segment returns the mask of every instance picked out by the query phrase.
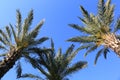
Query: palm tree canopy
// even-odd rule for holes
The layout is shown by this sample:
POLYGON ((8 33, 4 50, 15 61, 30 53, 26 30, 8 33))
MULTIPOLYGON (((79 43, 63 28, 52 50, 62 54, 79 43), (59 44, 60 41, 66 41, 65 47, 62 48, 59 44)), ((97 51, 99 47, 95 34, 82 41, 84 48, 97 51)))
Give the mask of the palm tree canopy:
POLYGON ((27 18, 24 20, 23 25, 22 22, 21 18, 22 18, 21 14, 19 10, 17 10, 17 15, 16 17, 17 19, 15 27, 13 27, 10 23, 10 25, 5 27, 5 31, 0 29, 0 38, 1 46, 0 44, 1 49, 4 49, 9 51, 10 49, 15 48, 16 50, 21 49, 26 49, 37 45, 40 44, 45 41, 48 40, 48 37, 44 37, 36 39, 36 38, 38 35, 39 31, 43 24, 45 20, 44 19, 40 21, 40 23, 32 30, 30 30, 30 27, 32 23, 33 17, 33 10, 30 11, 27 18))
POLYGON ((118 18, 116 22, 114 21, 113 17, 114 11, 114 5, 111 4, 111 0, 106 0, 106 2, 103 0, 99 0, 97 10, 98 10, 96 15, 95 15, 91 13, 89 14, 87 10, 85 10, 83 6, 80 6, 81 12, 82 10, 83 18, 79 17, 79 18, 83 23, 85 25, 81 26, 77 24, 69 24, 71 27, 79 31, 84 33, 86 35, 82 35, 68 39, 68 41, 74 42, 78 42, 82 43, 82 44, 81 48, 83 49, 87 49, 86 54, 85 52, 85 56, 89 53, 97 49, 97 54, 95 60, 95 65, 98 58, 101 54, 104 54, 105 59, 106 59, 106 55, 109 51, 109 49, 106 45, 105 47, 105 42, 106 36, 112 33, 112 34, 116 34, 114 35, 119 39, 120 39, 119 37, 120 35, 116 35, 117 32, 120 28, 120 18, 118 18), (113 23, 115 22, 114 28, 113 27, 113 23))
MULTIPOLYGON (((87 63, 88 62, 83 61, 79 61, 73 64, 71 64, 71 62, 77 53, 78 53, 79 49, 75 50, 74 49, 74 45, 72 45, 67 49, 65 53, 62 53, 62 49, 60 48, 56 54, 54 46, 53 40, 51 43, 51 50, 47 50, 46 48, 46 52, 44 49, 41 54, 41 49, 39 48, 35 48, 31 51, 33 51, 39 56, 37 57, 32 58, 29 56, 28 58, 33 67, 38 69, 43 75, 45 75, 48 80, 67 80, 66 76, 67 76, 85 67, 86 67, 87 63)), ((25 76, 20 76, 23 77, 25 76)), ((42 80, 44 80, 43 78, 42 80)), ((29 75, 28 76, 29 78, 29 75)))
MULTIPOLYGON (((0 54, 0 57, 4 57, 6 58, 2 60, 0 64, 1 67, 2 65, 2 63, 5 64, 4 62, 7 60, 11 60, 13 59, 11 55, 13 55, 20 54, 19 58, 22 57, 27 57, 25 56, 30 54, 28 54, 29 52, 29 48, 33 48, 33 47, 37 46, 47 40, 48 40, 48 37, 44 37, 40 38, 37 37, 39 33, 39 31, 44 23, 45 20, 44 19, 39 22, 35 27, 31 29, 31 27, 30 27, 32 23, 33 19, 33 10, 30 11, 27 17, 27 19, 26 17, 23 23, 22 22, 22 18, 21 14, 19 10, 15 11, 17 12, 16 16, 17 20, 16 21, 16 25, 14 26, 13 27, 11 23, 10 25, 5 27, 6 28, 2 30, 1 28, 0 31, 0 48, 1 50, 5 50, 3 54, 0 54), (12 50, 14 50, 13 52, 15 51, 15 54, 12 53, 12 50), (20 53, 16 53, 17 51, 20 53)), ((14 61, 8 61, 11 62, 16 62, 14 61)))

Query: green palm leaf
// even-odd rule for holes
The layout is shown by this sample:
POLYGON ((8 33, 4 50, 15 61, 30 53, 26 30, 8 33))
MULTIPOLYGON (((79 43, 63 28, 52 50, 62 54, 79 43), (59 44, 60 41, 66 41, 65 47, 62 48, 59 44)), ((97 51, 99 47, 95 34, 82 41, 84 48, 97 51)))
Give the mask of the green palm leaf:
MULTIPOLYGON (((22 30, 21 25, 22 25, 21 14, 19 10, 16 10, 17 14, 16 13, 17 17, 16 15, 17 21, 16 20, 17 25, 16 23, 17 32, 17 36, 19 36, 20 37, 21 31, 22 30)), ((19 39, 20 39, 20 38, 19 38, 19 39)))
POLYGON ((84 27, 78 26, 80 25, 73 24, 69 24, 69 26, 81 32, 88 33, 86 34, 91 34, 93 33, 84 27))
POLYGON ((11 29, 15 42, 18 47, 18 45, 16 33, 12 25, 10 24, 11 29))
POLYGON ((22 37, 24 40, 25 35, 28 34, 28 30, 29 30, 31 23, 32 25, 33 15, 33 10, 31 10, 30 13, 29 13, 27 18, 26 18, 22 27, 23 28, 22 31, 23 29, 22 33, 22 37))
POLYGON ((40 77, 33 74, 24 74, 20 77, 23 78, 33 78, 37 80, 45 80, 40 77))
POLYGON ((85 57, 91 52, 97 49, 97 46, 95 45, 93 46, 91 46, 84 55, 85 57))
POLYGON ((18 61, 16 68, 17 78, 20 78, 22 73, 22 69, 20 61, 18 61))
POLYGON ((74 37, 70 39, 69 39, 66 41, 77 42, 88 43, 86 42, 90 43, 88 42, 94 42, 95 41, 95 37, 93 36, 80 36, 82 37, 77 36, 79 37, 74 37))
POLYGON ((38 34, 39 30, 42 26, 44 23, 45 19, 44 19, 42 20, 41 20, 39 24, 28 34, 31 38, 36 38, 38 34))
POLYGON ((99 50, 95 58, 94 64, 96 64, 98 59, 102 53, 103 49, 99 50))
POLYGON ((88 65, 85 65, 88 63, 81 61, 78 62, 74 64, 69 68, 67 69, 65 74, 67 74, 65 75, 71 74, 79 70, 80 69, 84 68, 88 65))

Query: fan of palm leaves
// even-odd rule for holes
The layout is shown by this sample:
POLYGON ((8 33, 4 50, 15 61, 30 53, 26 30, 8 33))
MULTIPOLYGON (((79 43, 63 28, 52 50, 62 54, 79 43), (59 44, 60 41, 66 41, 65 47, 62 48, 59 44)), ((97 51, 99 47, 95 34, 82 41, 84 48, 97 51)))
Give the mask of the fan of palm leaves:
POLYGON ((16 25, 13 27, 11 23, 10 25, 5 27, 5 29, 0 29, 0 48, 1 50, 5 50, 3 54, 0 54, 1 58, 2 56, 6 57, 1 61, 0 66, 0 70, 2 70, 3 72, 1 73, 0 74, 2 74, 2 77, 9 69, 4 72, 3 70, 1 69, 6 69, 3 67, 11 68, 17 60, 21 57, 27 57, 25 56, 30 54, 28 54, 29 52, 29 48, 33 48, 33 47, 37 46, 47 40, 48 40, 48 37, 44 37, 40 38, 39 36, 39 38, 37 37, 40 29, 42 26, 44 22, 44 19, 40 21, 40 23, 34 27, 35 28, 30 27, 32 23, 33 19, 33 10, 30 11, 27 17, 27 19, 26 17, 23 23, 22 22, 22 18, 21 14, 19 10, 17 10, 17 14, 16 19, 17 17, 16 25), (13 57, 17 57, 17 59, 13 59, 13 57), (18 54, 20 55, 17 55, 18 54))
MULTIPOLYGON (((33 51, 39 56, 37 57, 33 57, 35 58, 28 56, 28 59, 34 68, 38 69, 43 75, 45 75, 47 80, 68 80, 68 78, 65 78, 69 75, 85 67, 86 67, 87 63, 88 62, 83 61, 79 61, 73 64, 71 64, 71 62, 77 53, 78 53, 79 49, 75 50, 74 49, 74 45, 72 45, 67 49, 65 53, 62 53, 62 49, 60 48, 56 54, 54 46, 53 40, 51 43, 51 50, 42 51, 42 52, 41 54, 41 49, 39 48, 35 48, 31 51, 33 51)), ((23 74, 26 75, 28 74, 23 74)), ((20 76, 23 77, 25 76, 20 76)), ((28 76, 29 78, 29 75, 28 76)))
MULTIPOLYGON (((85 52, 85 57, 89 53, 97 49, 97 54, 95 60, 95 64, 96 64, 98 57, 103 53, 106 60, 106 56, 109 51, 110 51, 108 46, 106 46, 105 41, 107 38, 107 36, 111 35, 111 34, 118 38, 119 39, 120 39, 120 35, 116 35, 116 34, 120 28, 120 19, 119 17, 115 23, 113 18, 114 12, 113 14, 114 10, 114 5, 111 5, 111 0, 106 0, 106 4, 104 0, 99 0, 97 10, 98 10, 97 15, 95 15, 91 13, 89 15, 88 11, 83 8, 83 6, 80 6, 80 8, 84 17, 84 18, 79 17, 79 18, 83 23, 85 25, 81 26, 76 24, 69 24, 71 27, 79 31, 84 33, 84 35, 82 35, 68 39, 70 40, 67 41, 76 42, 82 43, 82 44, 81 48, 86 49, 87 49, 86 54, 85 52)), ((111 40, 112 43, 112 41, 109 37, 107 41, 110 40, 111 40)))

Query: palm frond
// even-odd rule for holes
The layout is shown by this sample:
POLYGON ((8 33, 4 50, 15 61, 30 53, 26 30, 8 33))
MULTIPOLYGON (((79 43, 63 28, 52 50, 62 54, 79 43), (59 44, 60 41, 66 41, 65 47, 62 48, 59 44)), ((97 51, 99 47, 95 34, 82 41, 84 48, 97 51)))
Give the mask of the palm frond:
POLYGON ((94 46, 94 44, 92 43, 90 44, 82 44, 79 49, 82 50, 83 49, 87 49, 92 46, 94 46))
POLYGON ((34 54, 35 53, 39 55, 40 54, 42 54, 47 53, 53 51, 49 48, 43 48, 37 47, 34 47, 30 48, 27 50, 34 54))
POLYGON ((50 38, 46 37, 43 37, 34 41, 29 41, 31 45, 29 46, 36 46, 41 44, 50 38))
MULTIPOLYGON (((61 65, 60 63, 61 67, 62 67, 62 65, 65 70, 71 62, 73 58, 74 58, 77 53, 77 49, 76 51, 72 51, 74 50, 74 45, 72 45, 69 47, 68 48, 65 53, 60 56, 59 59, 59 60, 61 60, 56 62, 61 63, 61 65), (64 62, 64 63, 63 64, 63 62, 64 62)), ((57 66, 59 66, 58 64, 57 66)), ((57 55, 57 54, 56 53, 56 55, 57 55)), ((62 70, 63 70, 63 69, 62 68, 62 70)), ((60 73, 61 73, 61 72, 60 71, 60 73)))
MULTIPOLYGON (((44 75, 49 76, 49 74, 46 71, 44 71, 44 69, 39 65, 39 63, 41 64, 40 62, 38 62, 39 60, 37 58, 31 58, 31 57, 27 56, 26 57, 32 65, 34 68, 37 68, 41 72, 43 73, 44 75)), ((47 64, 44 62, 44 63, 47 64)), ((43 58, 43 57, 42 58, 43 58)), ((44 59, 43 59, 44 60, 44 59)), ((49 65, 49 64, 48 65, 49 65)))
POLYGON ((22 69, 20 61, 18 61, 16 68, 17 78, 20 78, 22 73, 22 69))
POLYGON ((45 19, 41 20, 39 24, 28 34, 29 36, 30 34, 31 38, 36 38, 38 34, 39 30, 42 26, 43 25, 45 20, 43 20, 45 19))
POLYGON ((54 43, 52 39, 51 40, 51 47, 54 52, 54 43))
POLYGON ((4 50, 8 50, 5 46, 1 45, 0 44, 0 49, 4 50))
POLYGON ((40 77, 33 74, 23 74, 22 73, 21 78, 36 78, 38 80, 45 80, 40 77))
POLYGON ((26 60, 27 58, 27 60, 31 65, 32 63, 32 67, 35 68, 36 68, 37 60, 36 58, 31 58, 29 55, 25 54, 24 56, 26 60))
POLYGON ((84 55, 85 57, 91 52, 97 49, 97 45, 93 45, 95 46, 92 46, 88 49, 84 55))
POLYGON ((84 9, 83 6, 80 6, 80 8, 82 12, 85 19, 84 19, 87 24, 91 19, 90 20, 90 16, 87 11, 87 10, 84 9))
POLYGON ((56 57, 55 55, 55 59, 59 59, 61 57, 62 53, 62 49, 60 48, 59 47, 56 57))
POLYGON ((81 61, 78 62, 74 64, 68 68, 67 69, 65 73, 65 75, 68 75, 73 73, 81 69, 86 67, 87 66, 87 62, 81 61))
POLYGON ((0 57, 2 57, 6 56, 6 53, 2 53, 4 54, 0 54, 0 57))
POLYGON ((108 11, 107 9, 105 13, 106 14, 105 17, 106 15, 106 19, 105 22, 107 26, 108 24, 108 26, 112 23, 113 19, 114 6, 115 5, 111 5, 108 11))
POLYGON ((75 46, 72 44, 66 51, 64 55, 65 60, 70 54, 71 56, 71 52, 72 53, 75 46))
POLYGON ((82 27, 76 24, 69 24, 69 26, 81 32, 88 33, 86 34, 91 34, 93 33, 84 27, 82 27))
POLYGON ((77 36, 79 37, 74 37, 70 39, 66 40, 68 41, 75 42, 80 42, 85 43, 94 42, 95 41, 95 37, 93 36, 77 36))
POLYGON ((104 0, 99 0, 98 7, 98 14, 100 22, 104 25, 109 26, 110 26, 111 22, 112 24, 113 18, 114 5, 109 5, 111 4, 111 0, 107 0, 106 4, 105 5, 104 0))
POLYGON ((8 40, 11 41, 11 37, 12 37, 10 28, 7 26, 6 27, 6 31, 8 40))
POLYGON ((8 45, 2 37, 0 35, 0 42, 5 45, 8 45))
POLYGON ((9 40, 6 34, 0 29, 0 33, 2 37, 6 44, 10 43, 9 42, 9 40))
POLYGON ((108 48, 105 48, 103 51, 104 58, 107 59, 107 55, 109 51, 110 52, 108 48))
POLYGON ((16 10, 17 13, 16 14, 17 21, 16 22, 17 34, 18 38, 19 37, 22 29, 21 26, 22 22, 21 18, 22 18, 21 14, 19 10, 16 10))
POLYGON ((23 28, 22 31, 23 29, 22 34, 22 39, 24 39, 24 36, 27 34, 31 24, 32 24, 33 16, 33 11, 32 9, 29 13, 27 18, 26 18, 22 27, 23 28))
POLYGON ((71 52, 71 54, 69 54, 69 56, 65 59, 69 62, 68 63, 72 61, 73 59, 81 49, 82 48, 77 48, 76 50, 71 52))
POLYGON ((107 0, 107 1, 105 5, 108 9, 110 8, 111 0, 107 0))
POLYGON ((105 11, 105 9, 104 0, 99 0, 98 5, 98 14, 100 21, 102 21, 103 23, 104 19, 104 15, 103 15, 105 11))
POLYGON ((103 49, 102 49, 98 51, 95 58, 94 64, 96 64, 98 59, 102 53, 103 51, 103 49))
POLYGON ((12 25, 10 23, 11 30, 16 44, 17 44, 17 38, 16 33, 12 25))

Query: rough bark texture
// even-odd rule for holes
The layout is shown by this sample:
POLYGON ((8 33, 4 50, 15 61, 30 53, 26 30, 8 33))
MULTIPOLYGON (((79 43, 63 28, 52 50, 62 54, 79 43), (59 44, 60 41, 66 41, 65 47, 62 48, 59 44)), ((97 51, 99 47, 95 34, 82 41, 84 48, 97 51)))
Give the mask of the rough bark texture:
POLYGON ((21 54, 20 55, 20 50, 17 51, 14 49, 10 51, 2 61, 0 61, 0 79, 14 66, 15 62, 19 59, 21 54))
POLYGON ((105 45, 109 48, 111 48, 120 58, 120 40, 116 38, 118 37, 114 36, 116 35, 112 33, 111 34, 107 34, 104 42, 105 42, 105 45))

